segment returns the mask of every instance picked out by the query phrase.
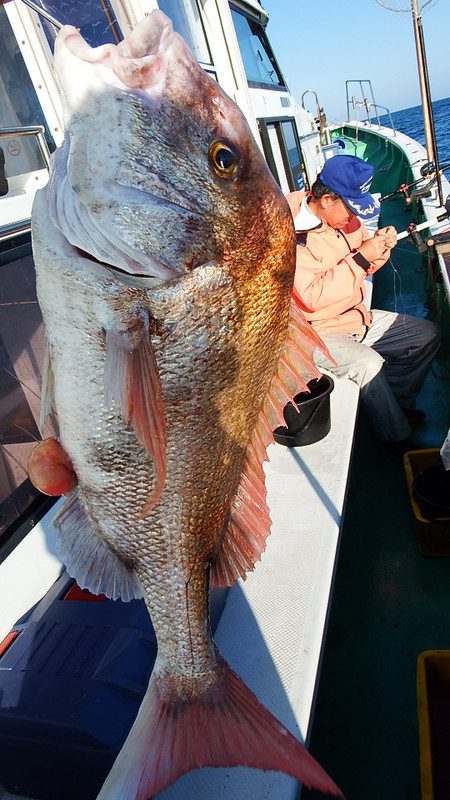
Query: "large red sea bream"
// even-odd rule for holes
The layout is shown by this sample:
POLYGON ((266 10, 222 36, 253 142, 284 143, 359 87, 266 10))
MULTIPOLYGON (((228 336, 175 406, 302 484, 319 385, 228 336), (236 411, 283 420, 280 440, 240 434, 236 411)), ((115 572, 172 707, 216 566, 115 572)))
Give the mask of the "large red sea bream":
MULTIPOLYGON (((286 772, 308 786, 339 796, 338 788, 300 743, 266 710, 221 657, 212 640, 208 617, 208 586, 235 582, 260 559, 270 527, 262 462, 285 403, 316 373, 310 356, 318 343, 291 303, 295 258, 295 237, 288 206, 270 174, 240 110, 202 70, 163 13, 154 10, 121 44, 91 49, 73 27, 64 27, 57 37, 55 62, 65 111, 66 135, 63 145, 54 154, 49 185, 37 195, 33 212, 33 243, 40 302, 49 343, 43 409, 57 411, 62 449, 71 458, 61 465, 62 485, 73 469, 78 479, 56 521, 62 560, 81 586, 114 598, 145 597, 158 639, 158 656, 142 706, 125 745, 99 796, 101 800, 147 800, 194 767, 239 765, 286 772)), ((56 444, 48 458, 38 447, 30 463, 31 478, 45 490, 56 444)))

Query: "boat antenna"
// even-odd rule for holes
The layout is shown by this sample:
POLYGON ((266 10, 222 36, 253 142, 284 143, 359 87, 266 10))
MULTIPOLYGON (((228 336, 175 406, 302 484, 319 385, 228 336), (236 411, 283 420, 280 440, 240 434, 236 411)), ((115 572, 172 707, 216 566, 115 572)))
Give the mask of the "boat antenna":
POLYGON ((433 5, 438 0, 425 0, 420 10, 418 0, 410 0, 410 9, 393 7, 384 0, 375 0, 383 7, 391 11, 400 12, 411 11, 412 15, 416 47, 419 78, 422 104, 427 155, 428 161, 433 161, 437 179, 438 194, 440 206, 444 205, 439 165, 439 161, 436 138, 427 63, 422 23, 421 11, 433 1, 433 5))

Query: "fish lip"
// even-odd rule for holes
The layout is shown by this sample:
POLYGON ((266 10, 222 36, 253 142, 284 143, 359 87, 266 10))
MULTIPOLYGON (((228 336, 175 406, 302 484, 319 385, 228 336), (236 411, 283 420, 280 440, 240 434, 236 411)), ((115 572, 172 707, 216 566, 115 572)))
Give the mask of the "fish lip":
POLYGON ((167 69, 167 55, 176 39, 170 19, 159 9, 155 9, 147 16, 117 44, 109 43, 93 48, 86 41, 77 28, 69 25, 63 26, 59 32, 55 42, 55 57, 57 62, 65 58, 64 51, 68 52, 71 57, 94 67, 107 82, 119 83, 122 88, 142 90, 158 94, 160 86, 164 83, 167 69), (105 68, 110 72, 109 80, 104 72, 105 68))
POLYGON ((97 64, 101 63, 109 59, 112 51, 116 46, 112 44, 104 44, 94 48, 88 44, 77 28, 69 25, 64 25, 59 32, 55 42, 55 51, 61 49, 64 45, 73 56, 88 63, 97 64))

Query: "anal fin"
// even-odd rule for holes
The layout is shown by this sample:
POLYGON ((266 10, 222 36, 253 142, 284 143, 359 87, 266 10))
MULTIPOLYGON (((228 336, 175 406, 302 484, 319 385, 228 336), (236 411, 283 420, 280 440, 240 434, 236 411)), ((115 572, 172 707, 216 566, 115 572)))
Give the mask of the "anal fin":
POLYGON ((135 574, 94 530, 89 520, 76 488, 71 493, 54 519, 53 523, 58 532, 58 553, 70 576, 74 578, 82 589, 87 589, 94 594, 103 594, 112 599, 120 599, 127 601, 144 597, 142 585, 135 574))

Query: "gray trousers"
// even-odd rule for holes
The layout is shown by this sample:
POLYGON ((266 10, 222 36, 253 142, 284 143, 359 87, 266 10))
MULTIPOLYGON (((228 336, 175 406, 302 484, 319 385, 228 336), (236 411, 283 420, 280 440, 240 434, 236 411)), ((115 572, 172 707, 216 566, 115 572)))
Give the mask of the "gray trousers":
POLYGON ((408 437, 411 432, 410 426, 401 408, 413 408, 416 397, 423 383, 431 362, 439 347, 440 342, 437 328, 431 321, 417 317, 374 309, 372 323, 365 335, 360 337, 342 333, 329 333, 319 334, 337 363, 337 368, 317 350, 314 359, 317 365, 340 377, 345 376, 357 383, 361 390, 361 401, 367 412, 376 436, 381 440, 399 441, 408 437))

